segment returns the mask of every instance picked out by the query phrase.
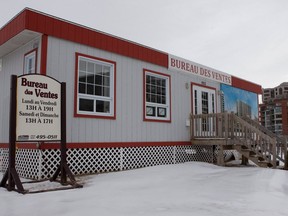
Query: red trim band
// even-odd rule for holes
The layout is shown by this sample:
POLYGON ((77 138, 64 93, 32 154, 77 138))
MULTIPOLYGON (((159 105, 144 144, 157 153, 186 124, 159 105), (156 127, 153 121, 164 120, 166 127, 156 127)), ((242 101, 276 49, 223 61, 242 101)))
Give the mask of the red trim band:
POLYGON ((41 55, 40 70, 40 74, 45 75, 47 74, 46 69, 47 71, 47 58, 48 40, 48 36, 44 34, 43 36, 42 34, 41 49, 41 55))
POLYGON ((232 86, 235 87, 248 91, 253 92, 258 94, 262 94, 262 87, 260 85, 253 83, 250 82, 236 77, 232 76, 232 86))
MULTIPOLYGON (((79 149, 88 148, 117 148, 134 147, 138 147, 169 146, 180 146, 191 145, 191 142, 187 141, 160 141, 158 142, 97 142, 75 143, 67 143, 67 148, 70 149, 81 148, 79 149)), ((19 149, 60 149, 60 143, 43 143, 39 145, 36 143, 17 143, 16 146, 19 149)), ((0 148, 8 148, 9 144, 7 143, 0 143, 0 148)))

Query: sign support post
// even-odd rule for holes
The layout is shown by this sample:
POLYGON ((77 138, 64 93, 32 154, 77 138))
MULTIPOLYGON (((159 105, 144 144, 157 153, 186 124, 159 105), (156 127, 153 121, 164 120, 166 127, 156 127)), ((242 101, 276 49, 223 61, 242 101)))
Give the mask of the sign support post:
POLYGON ((61 159, 60 164, 57 169, 56 171, 50 180, 55 181, 60 173, 61 178, 60 183, 64 185, 67 184, 67 176, 69 177, 71 182, 73 186, 75 186, 79 187, 81 185, 76 184, 76 181, 67 163, 67 153, 66 126, 66 83, 61 83, 61 132, 61 144, 60 148, 61 154, 61 159))
POLYGON ((6 187, 8 191, 15 190, 17 191, 21 193, 25 193, 27 191, 25 191, 21 182, 18 174, 15 167, 16 149, 16 115, 15 117, 16 112, 16 108, 17 104, 16 105, 17 85, 17 77, 16 75, 12 75, 11 80, 11 86, 10 107, 10 117, 9 138, 9 156, 8 162, 9 162, 7 170, 4 175, 0 184, 0 187, 6 187), (8 184, 6 184, 6 183, 8 179, 8 184), (17 190, 15 188, 16 185, 17 189, 17 190))

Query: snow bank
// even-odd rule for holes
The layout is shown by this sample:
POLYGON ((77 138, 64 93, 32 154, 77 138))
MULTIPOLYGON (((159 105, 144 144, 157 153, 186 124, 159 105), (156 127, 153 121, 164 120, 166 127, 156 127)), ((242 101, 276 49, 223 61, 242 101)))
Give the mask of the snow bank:
POLYGON ((0 188, 0 215, 7 216, 31 216, 62 215, 77 216, 81 215, 122 216, 134 215, 149 216, 153 215, 162 216, 174 215, 179 216, 185 215, 210 216, 241 215, 266 216, 287 215, 286 205, 288 198, 288 171, 251 167, 220 167, 205 163, 192 162, 183 164, 158 166, 127 171, 79 177, 79 180, 84 183, 85 188, 36 194, 21 195, 15 192, 8 192, 5 188, 0 188))

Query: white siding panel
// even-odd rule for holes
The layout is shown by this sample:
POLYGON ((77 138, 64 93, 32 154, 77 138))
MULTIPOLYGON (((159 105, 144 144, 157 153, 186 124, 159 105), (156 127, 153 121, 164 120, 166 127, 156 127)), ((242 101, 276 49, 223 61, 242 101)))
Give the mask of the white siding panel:
MULTIPOLYGON (((143 142, 172 141, 189 141, 189 129, 185 124, 191 111, 191 93, 190 82, 200 83, 204 80, 191 74, 169 71, 165 68, 130 58, 85 46, 49 37, 48 42, 48 52, 47 63, 48 67, 47 74, 67 83, 67 142, 143 142), (93 118, 74 118, 74 111, 75 54, 77 52, 117 62, 116 63, 116 120, 93 118), (171 75, 171 115, 172 123, 151 122, 143 121, 143 68, 171 75), (190 89, 186 89, 185 83, 188 83, 190 89)), ((219 89, 219 84, 205 80, 208 85, 219 89)), ((217 101, 219 105, 219 99, 217 101)))
MULTIPOLYGON (((24 45, 16 50, 6 55, 1 57, 2 59, 2 69, 0 72, 0 114, 1 118, 0 125, 0 143, 9 143, 9 124, 10 102, 10 95, 11 79, 11 75, 22 75, 23 71, 24 55, 34 49, 37 45, 40 46, 39 38, 37 38, 32 41, 24 45)), ((37 70, 39 73, 40 63, 40 47, 38 47, 37 66, 37 70)))

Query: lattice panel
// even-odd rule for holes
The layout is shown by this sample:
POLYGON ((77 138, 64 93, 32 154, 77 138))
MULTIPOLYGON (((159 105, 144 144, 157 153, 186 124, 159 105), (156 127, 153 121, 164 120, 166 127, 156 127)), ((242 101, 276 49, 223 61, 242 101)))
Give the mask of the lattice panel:
POLYGON ((20 176, 31 179, 39 179, 40 161, 39 153, 41 153, 37 150, 23 149, 18 149, 16 155, 16 169, 18 172, 20 176))
POLYGON ((123 155, 123 165, 122 169, 125 170, 143 167, 166 164, 172 164, 174 161, 174 154, 173 147, 169 146, 167 147, 163 146, 165 147, 142 147, 124 148, 122 153, 123 155))
POLYGON ((9 153, 8 149, 1 149, 1 150, 0 154, 1 152, 0 158, 1 160, 0 165, 1 163, 0 170, 1 172, 5 172, 7 170, 8 164, 8 153, 9 153))
MULTIPOLYGON (((71 171, 75 175, 80 175, 85 174, 106 172, 119 171, 120 169, 120 148, 107 148, 91 149, 86 149, 68 149, 67 154, 67 162, 71 171)), ((42 167, 41 178, 50 178, 55 172, 60 162, 60 150, 49 149, 51 150, 44 150, 42 157, 43 162, 42 163, 42 167)))
POLYGON ((120 169, 121 160, 120 155, 120 148, 101 148, 97 149, 70 149, 68 152, 68 157, 67 159, 71 170, 73 174, 78 175, 92 173, 99 173, 106 172, 119 171, 120 169))
POLYGON ((211 146, 202 146, 195 145, 191 146, 178 146, 176 150, 176 163, 182 163, 192 161, 199 161, 204 162, 213 163, 213 147, 211 146))
MULTIPOLYGON (((38 179, 40 178, 39 174, 40 166, 39 150, 27 149, 17 149, 16 152, 16 162, 15 166, 17 173, 18 171, 19 176, 30 179, 38 179)), ((7 169, 8 165, 8 158, 9 150, 7 149, 2 149, 2 156, 3 154, 2 163, 2 170, 4 173, 7 169)))
POLYGON ((53 149, 50 149, 46 150, 38 150, 41 151, 42 164, 41 169, 41 179, 47 179, 53 176, 60 163, 60 150, 53 149))
MULTIPOLYGON (((144 147, 122 148, 107 148, 68 149, 67 154, 67 162, 73 174, 78 175, 94 173, 110 172, 159 165, 178 163, 182 163, 190 161, 201 161, 211 163, 213 162, 213 158, 217 158, 217 150, 211 146, 204 147, 194 145, 196 146, 180 146, 144 147)), ((17 171, 21 177, 36 179, 48 179, 54 174, 60 162, 60 150, 51 149, 47 150, 34 150, 18 149, 16 156, 16 167, 17 171)), ((2 172, 7 170, 8 163, 8 149, 2 149, 2 172)))

